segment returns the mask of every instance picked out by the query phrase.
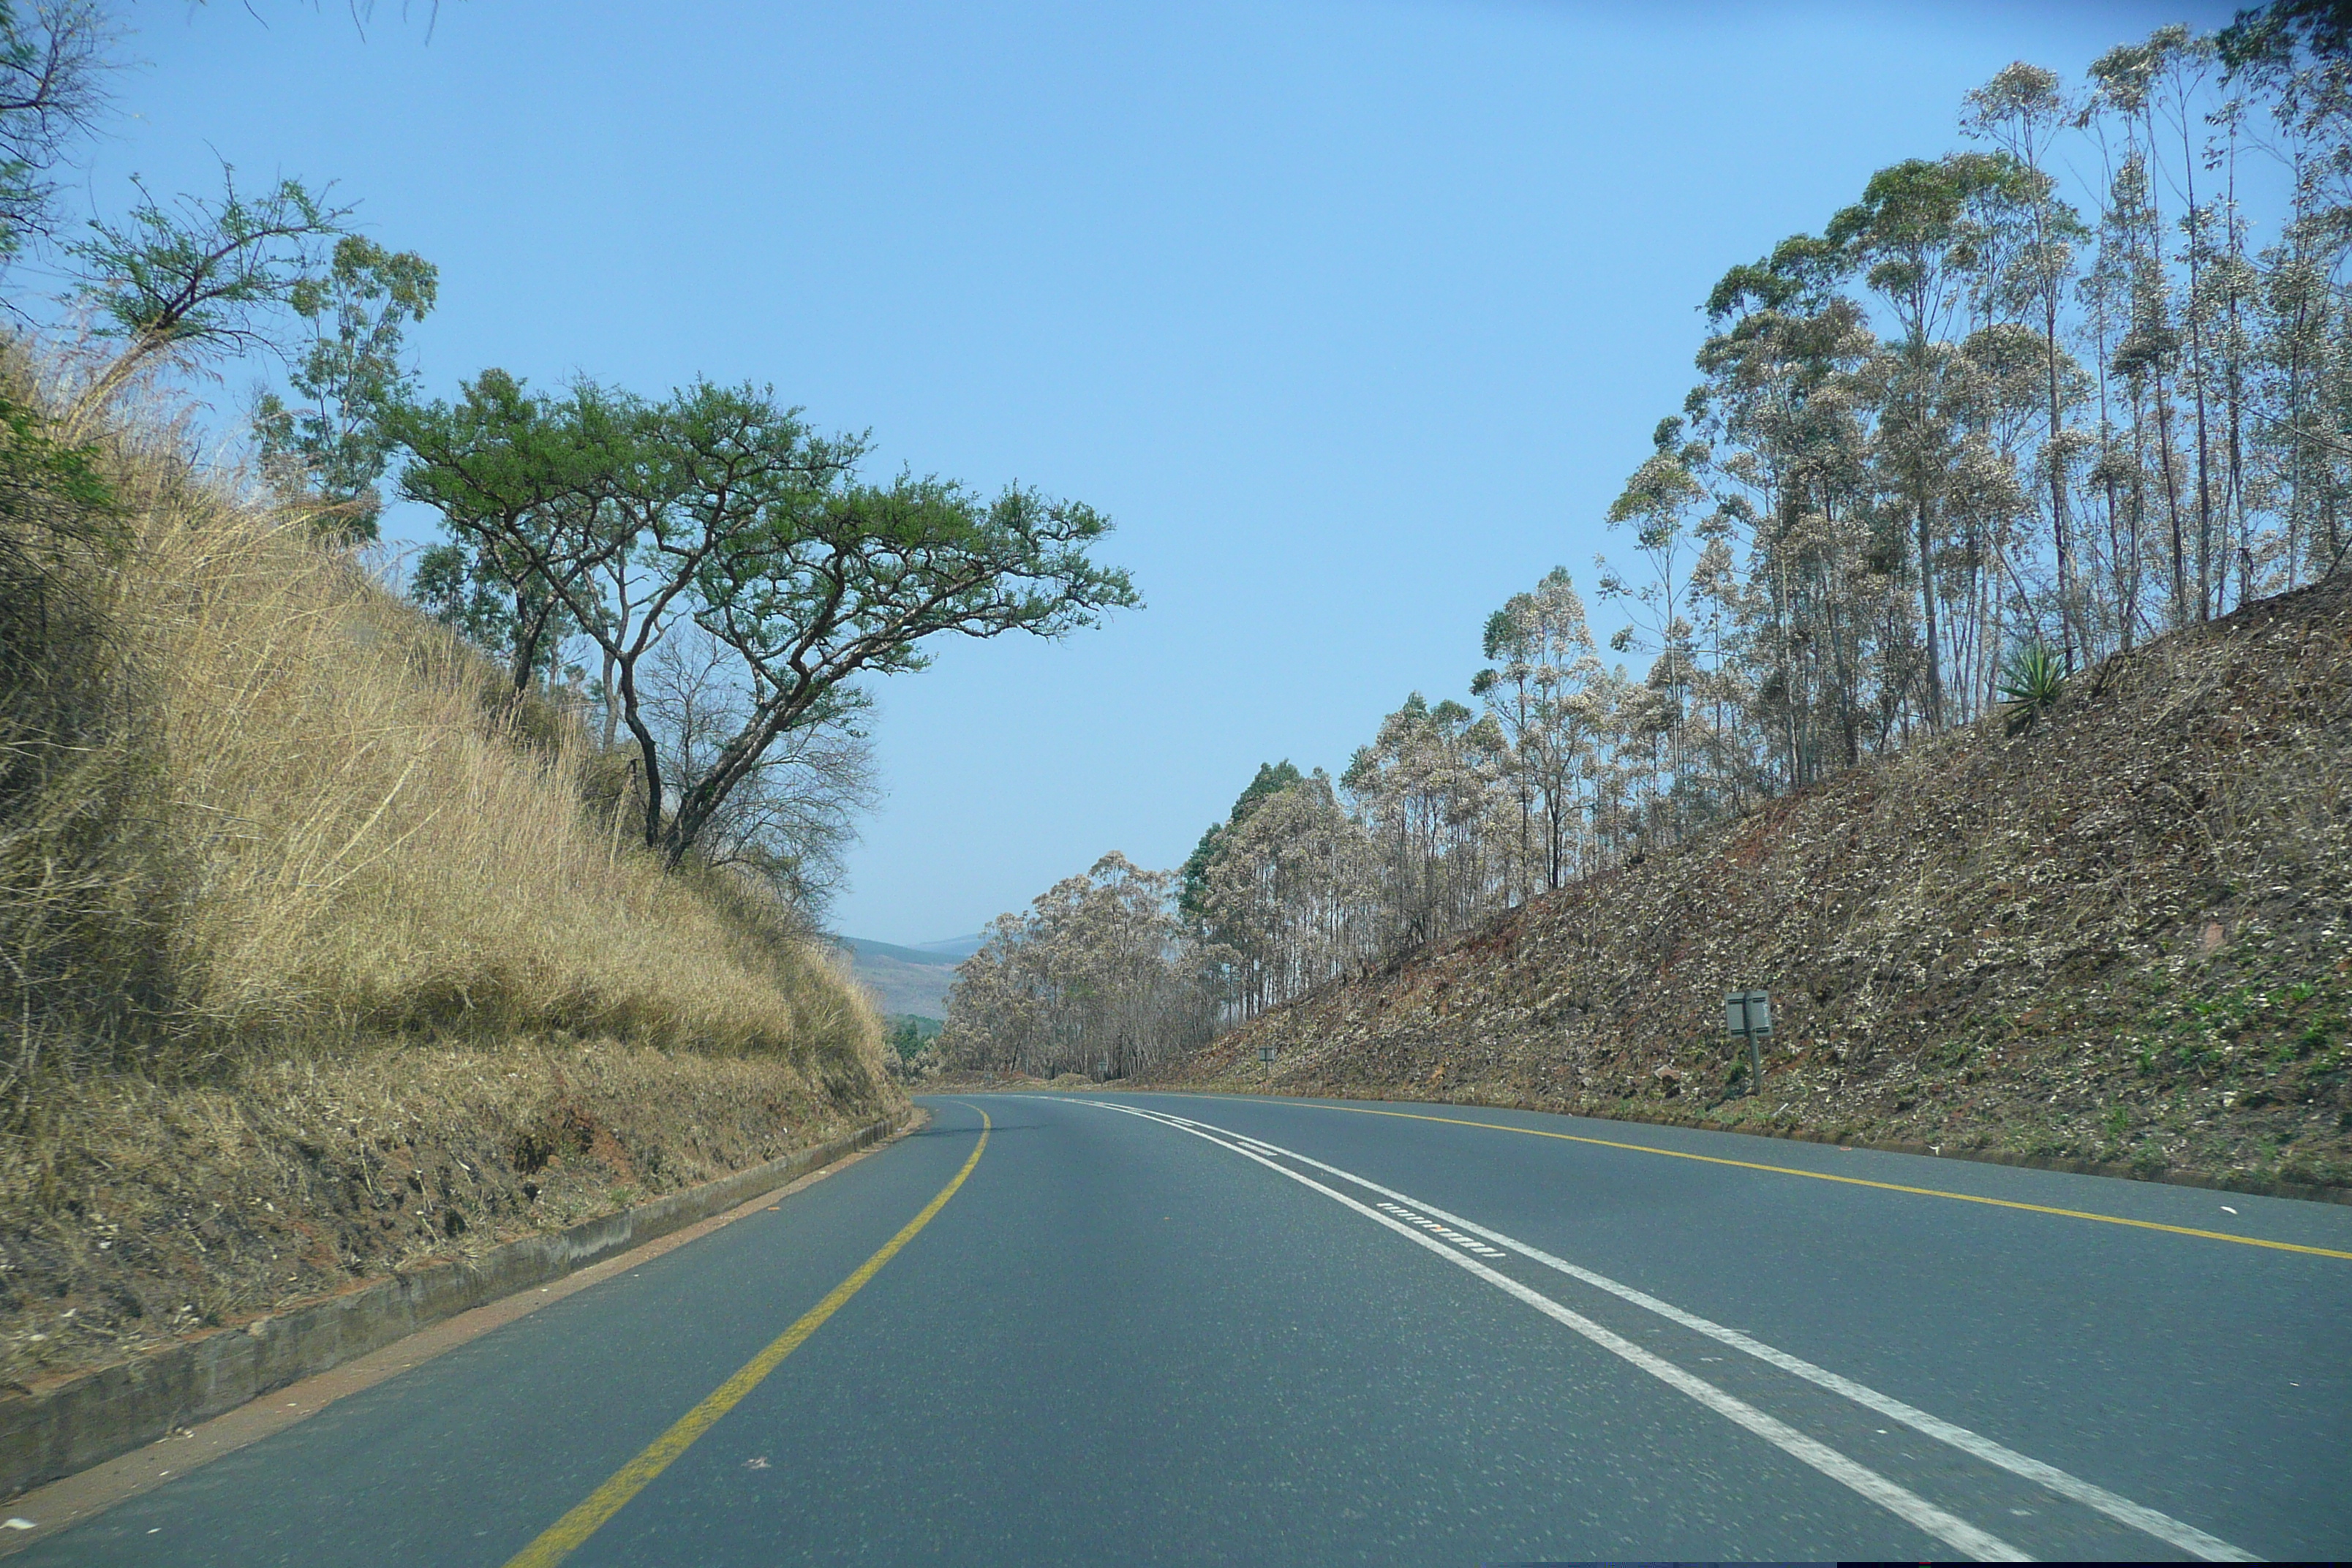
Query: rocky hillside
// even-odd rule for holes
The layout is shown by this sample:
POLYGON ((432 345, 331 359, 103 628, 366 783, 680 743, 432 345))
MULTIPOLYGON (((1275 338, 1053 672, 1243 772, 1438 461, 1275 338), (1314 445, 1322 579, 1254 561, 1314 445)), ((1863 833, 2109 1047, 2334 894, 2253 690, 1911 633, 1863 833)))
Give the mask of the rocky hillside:
POLYGON ((1332 985, 1233 1032, 1167 1077, 1235 1089, 1446 1100, 1872 1140, 2260 1183, 2352 1186, 2352 576, 2337 578, 2119 656, 2077 678, 2046 723, 2016 739, 1990 720, 1780 801, 1699 838, 1571 887, 1359 980, 1332 985), (1722 1031, 1727 990, 1769 987, 1780 1028, 1754 1096, 1722 1031))

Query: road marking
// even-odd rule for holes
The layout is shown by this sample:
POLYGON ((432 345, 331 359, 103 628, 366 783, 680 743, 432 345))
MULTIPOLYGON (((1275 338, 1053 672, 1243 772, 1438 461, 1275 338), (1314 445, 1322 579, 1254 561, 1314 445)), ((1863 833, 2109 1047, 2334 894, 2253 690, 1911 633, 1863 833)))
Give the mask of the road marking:
MULTIPOLYGON (((2023 1477, 2208 1561, 2253 1561, 2252 1556, 2224 1541, 1880 1393, 1596 1272, 1585 1269, 1504 1234, 1427 1204, 1419 1204, 1423 1211, 1497 1242, 1537 1261, 1892 1418, 1991 1464, 2023 1477)), ((1421 1203, 1339 1168, 1273 1144, 1259 1146, 1389 1196, 1421 1203)))
POLYGON ((1950 1513, 1856 1461, 1482 1262, 1444 1245, 1417 1228, 1250 1149, 1213 1136, 1207 1124, 1190 1125, 1182 1119, 1100 1101, 1080 1101, 1185 1131, 1259 1163, 1342 1205, 1479 1278, 1770 1443, 1786 1453, 1975 1560, 1988 1562, 2032 1562, 2018 1548, 1950 1513))
POLYGON ((1454 1242, 1466 1249, 1483 1256, 1501 1257, 1506 1255, 1502 1250, 1489 1247, 1473 1237, 1462 1235, 1430 1218, 1418 1215, 1396 1204, 1383 1203, 1377 1206, 1454 1242))
POLYGON ((986 1111, 979 1110, 983 1125, 980 1139, 963 1166, 914 1218, 823 1300, 583 1500, 507 1563, 506 1568, 551 1568, 581 1545, 747 1395, 858 1291, 943 1208, 976 1167, 988 1143, 993 1124, 986 1111))
MULTIPOLYGON (((2261 1560, 2219 1538, 1883 1394, 1611 1279, 1572 1264, 1510 1237, 1318 1160, 1251 1138, 1254 1150, 1294 1160, 1490 1240, 1538 1262, 1914 1428, 1983 1461, 2021 1476, 2206 1561, 2245 1562, 2261 1560)), ((1105 1102, 1087 1101, 1204 1135, 1226 1130, 1168 1113, 1105 1102)), ((1235 1150, 1268 1164, 1265 1156, 1251 1150, 1235 1150)))
POLYGON ((2352 1251, 2305 1245, 1956 1192, 1889 1183, 1591 1137, 1472 1120, 1301 1100, 1284 1102, 1309 1109, 1432 1121, 1563 1141, 1911 1194, 1929 1196, 2197 1237, 2275 1250, 2352 1260, 2352 1251))

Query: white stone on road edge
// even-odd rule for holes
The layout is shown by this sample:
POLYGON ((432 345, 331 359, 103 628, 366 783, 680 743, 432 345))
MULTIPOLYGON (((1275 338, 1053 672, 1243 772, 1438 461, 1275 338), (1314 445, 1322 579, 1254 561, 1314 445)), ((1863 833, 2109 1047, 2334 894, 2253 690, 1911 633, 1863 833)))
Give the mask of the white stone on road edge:
MULTIPOLYGON (((2208 1562, 2258 1562, 2262 1559, 2210 1534, 1784 1352, 1492 1229, 1320 1161, 1241 1133, 1164 1112, 1089 1100, 1081 1103, 1143 1117, 1222 1144, 1310 1186, 1418 1241, 1564 1322, 1577 1315, 1522 1286, 1434 1245, 1400 1222, 1270 1162, 1267 1154, 1290 1159, 1414 1208, 1428 1215, 1513 1251, 1914 1428, 1986 1463, 2009 1471, 2208 1562)), ((1682 1386, 1685 1378, 1724 1401, 1743 1403, 1664 1363, 1675 1375, 1655 1374, 1719 1411, 1716 1402, 1682 1386)), ((1838 1454, 1843 1463, 1937 1514, 1932 1505, 1838 1454)), ((1993 1546, 1992 1558, 2019 1558, 2017 1551, 1955 1519, 1960 1528, 1993 1546)), ((1842 1475, 1814 1465, 1916 1524, 1921 1521, 1842 1475)), ((1621 1340, 1618 1353, 1648 1370, 1649 1352, 1621 1340)), ((1931 1529, 1953 1545, 1984 1559, 1978 1548, 1931 1529)), ((1733 1415, 1732 1418, 1764 1436, 1770 1436, 1733 1415)), ((1586 1335, 1616 1351, 1599 1336, 1608 1331, 1586 1335)))

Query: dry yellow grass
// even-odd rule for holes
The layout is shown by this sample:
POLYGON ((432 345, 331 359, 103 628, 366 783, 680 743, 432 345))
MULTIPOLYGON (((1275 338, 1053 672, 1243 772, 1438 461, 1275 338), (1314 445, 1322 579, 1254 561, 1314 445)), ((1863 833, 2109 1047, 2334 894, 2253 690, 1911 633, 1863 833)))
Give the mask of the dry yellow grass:
POLYGON ((884 1069, 879 1024, 863 992, 761 890, 723 877, 667 875, 590 795, 594 758, 579 724, 540 700, 516 705, 499 672, 271 500, 198 469, 168 423, 128 418, 98 434, 99 466, 122 505, 100 541, 51 507, 0 508, 0 578, 56 589, 50 647, 0 647, 0 1377, 49 1373, 416 1258, 576 1218, 785 1152, 904 1105, 884 1069))
POLYGON ((778 1054, 804 1069, 879 1064, 865 1003, 777 920, 758 921, 749 891, 732 900, 664 873, 612 823, 598 824, 582 805, 583 749, 575 725, 527 740, 500 720, 497 679, 478 656, 383 590, 343 555, 313 546, 303 521, 140 463, 126 466, 140 534, 116 610, 163 716, 160 783, 194 879, 169 937, 186 1005, 210 1038, 244 1043, 333 1040, 394 1032, 467 1035, 562 1031, 674 1047, 778 1054))

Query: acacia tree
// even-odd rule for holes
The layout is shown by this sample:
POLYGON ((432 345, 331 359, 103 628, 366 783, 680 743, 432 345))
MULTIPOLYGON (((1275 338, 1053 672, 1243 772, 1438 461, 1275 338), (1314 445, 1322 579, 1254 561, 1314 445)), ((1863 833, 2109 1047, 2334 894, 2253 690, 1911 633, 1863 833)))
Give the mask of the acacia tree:
POLYGON ((14 258, 32 241, 51 237, 56 225, 56 184, 50 174, 89 132, 105 108, 103 79, 114 35, 104 10, 91 0, 68 0, 27 8, 8 0, 0 4, 0 263, 14 258))
POLYGON ((506 372, 494 369, 464 384, 455 404, 395 405, 383 414, 384 438, 410 453, 397 481, 402 497, 436 510, 448 538, 420 556, 411 592, 431 613, 504 659, 518 695, 553 669, 566 638, 581 630, 581 615, 597 605, 591 577, 628 547, 625 532, 614 525, 606 496, 614 469, 625 460, 625 433, 604 401, 587 388, 560 399, 534 394, 506 372))
POLYGON ((701 776, 683 784, 663 845, 673 864, 689 849, 715 811, 779 735, 863 703, 848 683, 856 675, 919 671, 931 662, 923 642, 944 634, 983 639, 1016 631, 1054 639, 1099 623, 1104 612, 1141 603, 1126 572, 1095 564, 1087 552, 1111 530, 1109 521, 1082 502, 1051 500, 1034 489, 1012 484, 990 500, 952 481, 903 475, 887 486, 862 486, 844 464, 827 482, 793 489, 776 506, 730 510, 718 489, 704 487, 686 509, 703 537, 725 542, 706 553, 697 575, 694 619, 738 655, 750 675, 753 698, 745 723, 701 776))
POLYGON ((79 294, 97 311, 103 331, 124 341, 126 347, 84 395, 84 405, 95 406, 151 362, 198 365, 217 357, 276 345, 278 318, 319 276, 325 253, 345 234, 353 208, 333 205, 298 179, 281 179, 255 195, 239 190, 232 166, 222 164, 222 195, 216 200, 184 195, 166 203, 134 178, 139 198, 123 222, 91 219, 87 237, 63 247, 80 279, 79 294))
MULTIPOLYGON (((786 733, 735 790, 701 837, 700 858, 707 864, 738 868, 762 881, 811 927, 820 920, 843 874, 843 854, 856 839, 856 816, 880 801, 871 745, 863 732, 847 721, 803 725, 786 733)), ((714 752, 742 729, 748 709, 739 665, 730 651, 699 628, 688 625, 657 645, 639 679, 646 711, 661 746, 666 777, 695 777, 706 771, 714 752)))
POLYGON ((984 638, 1016 630, 1055 638, 1139 601, 1125 572, 1096 565, 1087 552, 1111 527, 1092 509, 1013 485, 990 501, 950 481, 906 475, 879 487, 858 480, 863 438, 819 438, 766 389, 698 383, 657 405, 582 383, 562 400, 530 399, 486 375, 456 407, 438 404, 396 415, 397 437, 414 457, 401 476, 402 493, 434 505, 476 569, 557 607, 602 656, 608 719, 627 731, 637 754, 644 841, 674 868, 688 859, 782 736, 845 718, 864 704, 853 678, 925 668, 927 640, 948 633, 984 638), (640 671, 664 637, 689 619, 738 662, 742 722, 688 772, 671 773, 646 707, 640 671))

